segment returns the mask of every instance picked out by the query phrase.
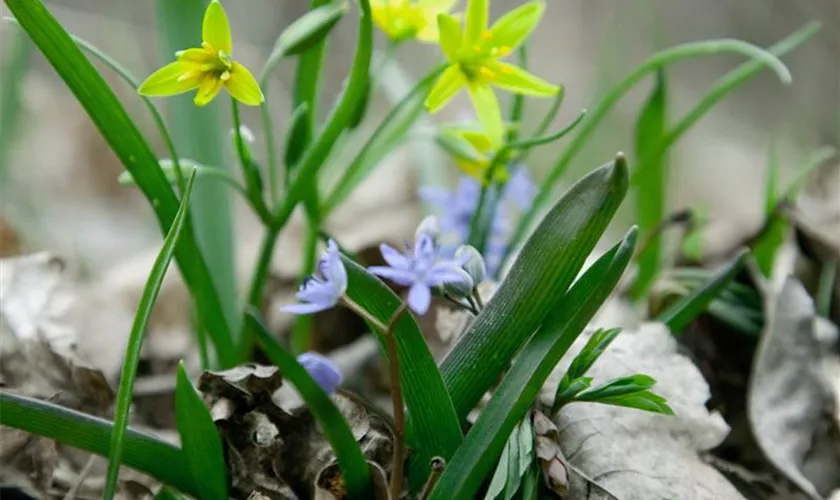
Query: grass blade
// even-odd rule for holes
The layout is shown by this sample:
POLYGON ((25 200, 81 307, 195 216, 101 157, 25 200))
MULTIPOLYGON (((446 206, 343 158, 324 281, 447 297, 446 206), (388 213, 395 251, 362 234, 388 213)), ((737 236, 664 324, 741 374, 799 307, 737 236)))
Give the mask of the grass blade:
POLYGON ((525 346, 466 437, 463 444, 452 458, 428 500, 442 500, 454 498, 472 498, 498 458, 509 435, 527 413, 551 372, 613 290, 628 265, 635 246, 636 232, 633 228, 620 243, 596 261, 558 302, 540 329, 525 346))
POLYGON ((203 400, 190 381, 181 362, 178 366, 176 380, 175 399, 176 421, 186 468, 181 470, 181 474, 188 472, 193 481, 200 498, 210 500, 228 500, 227 481, 227 472, 221 438, 213 420, 203 400))
MULTIPOLYGON (((11 11, 83 107, 103 137, 132 176, 153 207, 162 231, 168 231, 180 205, 148 144, 135 126, 114 94, 67 33, 44 6, 41 0, 4 0, 11 11)), ((223 314, 219 296, 202 255, 197 246, 191 224, 187 224, 176 252, 176 260, 196 303, 198 314, 213 340, 221 365, 232 366, 237 359, 227 322, 223 314)))
POLYGON ((706 283, 667 308, 657 316, 657 320, 666 324, 673 334, 679 334, 697 317, 706 310, 709 305, 734 279, 744 266, 748 253, 742 250, 734 260, 706 283))
POLYGON ((19 32, 8 33, 3 34, 7 41, 3 47, 2 77, 0 77, 0 127, 0 185, 9 186, 6 179, 8 168, 7 162, 13 141, 20 132, 19 122, 21 115, 21 91, 29 69, 33 45, 28 38, 19 32))
MULTIPOLYGON (((18 429, 105 457, 109 454, 112 429, 111 422, 51 403, 15 394, 0 390, 0 424, 18 429)), ((124 462, 128 467, 149 475, 188 494, 195 495, 198 491, 194 486, 191 478, 182 472, 187 469, 183 454, 177 447, 136 431, 128 429, 125 436, 124 462)))
POLYGON ((515 354, 549 314, 574 280, 624 198, 628 185, 627 165, 622 155, 616 160, 593 171, 571 188, 546 216, 523 248, 516 262, 492 299, 473 322, 441 364, 441 369, 459 418, 463 419, 498 378, 515 354))
MULTIPOLYGON (((426 474, 421 474, 420 481, 425 480, 431 458, 436 456, 449 459, 462 441, 462 431, 453 405, 434 358, 414 318, 409 314, 403 314, 396 323, 394 334, 397 341, 401 381, 408 417, 408 443, 418 455, 417 463, 424 465, 426 474)), ((402 302, 384 283, 360 266, 345 257, 344 262, 348 277, 348 297, 368 312, 383 324, 387 324, 402 302)), ((382 333, 376 328, 371 328, 382 347, 383 353, 387 351, 382 333)))
MULTIPOLYGON (((202 183, 194 189, 191 213, 195 224, 196 239, 204 257, 219 295, 221 310, 229 330, 235 333, 239 331, 239 302, 235 268, 234 228, 231 209, 230 194, 226 187, 215 183, 202 183)), ((213 102, 202 108, 197 108, 189 94, 167 98, 167 109, 175 145, 181 154, 211 168, 226 168, 225 153, 222 145, 229 143, 220 139, 224 137, 218 110, 219 102, 213 102)), ((169 63, 176 51, 198 46, 202 39, 201 29, 205 8, 205 0, 157 0, 156 7, 158 33, 163 61, 169 63)))
POLYGON ((288 379, 302 397, 332 447, 338 461, 349 498, 370 498, 370 476, 367 462, 347 422, 331 400, 312 377, 298 362, 295 357, 276 342, 258 316, 251 312, 249 316, 254 325, 258 341, 262 346, 266 355, 272 363, 279 367, 284 377, 288 379))
POLYGON ((676 125, 670 131, 660 146, 664 151, 677 140, 717 102, 735 88, 767 67, 772 68, 783 82, 789 80, 790 74, 778 57, 788 53, 819 31, 819 23, 811 23, 766 50, 738 40, 712 40, 683 44, 658 52, 650 57, 607 94, 589 115, 580 128, 577 134, 560 156, 543 182, 530 210, 522 217, 510 242, 503 262, 514 248, 524 239, 534 219, 547 203, 555 186, 575 157, 581 150, 601 122, 621 98, 650 73, 673 63, 696 57, 734 52, 749 56, 750 60, 720 78, 702 101, 696 106, 676 125))
POLYGON ((121 462, 132 397, 133 386, 145 334, 152 309, 157 298, 166 272, 173 257, 175 249, 185 224, 191 192, 195 182, 195 170, 189 178, 180 207, 149 275, 140 300, 127 344, 125 357, 121 374, 115 412, 114 431, 111 437, 111 448, 103 498, 111 499, 116 492, 118 475, 121 462))
POLYGON ((636 212, 640 233, 652 237, 637 257, 638 273, 629 294, 637 300, 644 295, 658 274, 661 257, 661 231, 655 230, 664 217, 667 176, 667 151, 656 149, 666 133, 667 121, 667 98, 665 72, 661 67, 656 74, 656 84, 641 113, 636 128, 636 157, 645 159, 645 163, 638 164, 632 177, 636 195, 636 212))

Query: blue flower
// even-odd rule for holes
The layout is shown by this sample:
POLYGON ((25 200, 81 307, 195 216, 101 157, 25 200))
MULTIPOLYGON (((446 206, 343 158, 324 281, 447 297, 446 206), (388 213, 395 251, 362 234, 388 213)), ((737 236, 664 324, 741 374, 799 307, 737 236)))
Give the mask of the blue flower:
POLYGON ((422 229, 437 225, 432 218, 427 218, 421 225, 415 239, 415 244, 413 250, 407 243, 404 255, 386 243, 381 245, 380 250, 388 266, 373 266, 369 268, 370 272, 402 286, 410 286, 407 300, 409 308, 417 314, 424 314, 428 311, 431 300, 432 288, 441 287, 446 284, 473 287, 470 277, 461 267, 463 263, 458 260, 444 258, 433 234, 422 229))
POLYGON ((339 369, 326 357, 320 354, 313 352, 305 352, 297 357, 297 360, 307 371, 324 391, 328 395, 333 393, 343 380, 343 377, 339 369))
POLYGON ((347 290, 347 274, 341 259, 337 245, 334 240, 329 240, 327 250, 318 262, 316 275, 309 277, 300 287, 296 297, 301 303, 287 305, 282 307, 282 310, 296 314, 310 314, 329 309, 335 306, 347 290))
MULTIPOLYGON (((477 207, 481 189, 480 184, 470 177, 465 176, 460 178, 456 190, 451 190, 440 187, 422 187, 419 194, 422 200, 436 207, 440 213, 440 224, 444 237, 448 236, 452 238, 444 248, 444 253, 450 253, 468 240, 470 223, 477 207)), ((488 272, 492 275, 496 273, 507 245, 514 213, 529 210, 537 191, 525 167, 520 165, 515 170, 502 190, 492 222, 486 248, 482 252, 486 260, 488 272)), ((492 206, 494 200, 498 195, 498 190, 489 189, 484 207, 492 206)))

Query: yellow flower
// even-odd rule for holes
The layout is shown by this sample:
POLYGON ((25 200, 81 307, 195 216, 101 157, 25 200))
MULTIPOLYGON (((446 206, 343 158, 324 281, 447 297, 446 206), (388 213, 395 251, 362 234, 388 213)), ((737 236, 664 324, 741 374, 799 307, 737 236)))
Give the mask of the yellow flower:
POLYGON ((261 104, 264 98, 258 83, 251 73, 241 64, 231 59, 232 45, 228 18, 219 0, 212 0, 205 13, 202 28, 202 44, 200 48, 190 48, 176 53, 177 60, 156 71, 146 79, 138 89, 139 94, 150 96, 170 96, 198 89, 194 99, 196 106, 204 106, 218 94, 222 87, 226 88, 232 97, 246 105, 256 106, 261 104))
MULTIPOLYGON (((498 149, 480 123, 463 124, 442 126, 438 136, 439 142, 454 158, 458 168, 482 184, 487 183, 487 172, 498 149)), ((504 182, 508 176, 507 164, 509 153, 501 158, 501 163, 496 167, 492 180, 499 182, 504 182)))
POLYGON ((457 94, 463 87, 467 88, 478 118, 496 148, 502 143, 504 126, 498 101, 492 86, 521 94, 537 96, 553 96, 559 91, 559 87, 551 84, 514 65, 499 61, 523 44, 540 20, 545 8, 545 0, 534 0, 508 13, 498 20, 488 30, 488 0, 468 0, 464 29, 456 18, 447 14, 438 14, 438 24, 441 48, 450 64, 437 81, 425 101, 426 108, 432 113, 437 112, 457 94))
POLYGON ((448 13, 458 1, 456 0, 370 0, 373 22, 393 41, 397 43, 414 38, 421 42, 434 43, 438 42, 437 15, 443 13, 448 13))

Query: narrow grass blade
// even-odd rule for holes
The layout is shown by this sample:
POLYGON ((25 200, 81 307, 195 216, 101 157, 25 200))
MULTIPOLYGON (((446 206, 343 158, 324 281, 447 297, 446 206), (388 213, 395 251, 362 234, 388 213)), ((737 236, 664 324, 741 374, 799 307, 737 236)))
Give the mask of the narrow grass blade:
POLYGON ((424 100, 426 93, 443 68, 439 68, 432 72, 419 82, 396 104, 389 111, 379 124, 350 164, 339 182, 327 197, 322 210, 324 215, 329 214, 347 198, 361 182, 365 180, 381 162, 384 157, 392 151, 406 136, 411 127, 422 114, 424 100))
POLYGON ((613 108, 619 100, 649 74, 671 64, 693 58, 724 53, 739 53, 751 59, 719 79, 702 101, 671 129, 659 147, 666 150, 675 142, 715 104, 732 90, 765 68, 772 68, 783 82, 790 81, 790 73, 778 58, 792 50, 816 33, 819 28, 819 23, 811 23, 770 48, 766 50, 738 40, 711 40, 684 44, 669 48, 652 55, 608 93, 589 115, 579 129, 577 134, 560 156, 544 180, 531 208, 521 219, 506 251, 505 258, 525 237, 534 219, 547 203, 557 182, 597 128, 600 123, 613 108))
MULTIPOLYGON (((202 183, 195 188, 191 213, 195 224, 196 237, 219 295, 221 310, 229 330, 235 334, 239 331, 240 312, 235 266, 235 229, 233 223, 229 191, 224 186, 214 183, 202 183)), ((213 102, 201 108, 195 107, 191 94, 169 97, 166 101, 169 121, 175 145, 181 154, 211 168, 226 168, 224 145, 228 143, 219 115, 219 102, 213 102)), ((205 0, 157 0, 156 6, 157 24, 162 60, 167 63, 171 61, 176 51, 198 46, 201 41, 201 29, 205 8, 205 0)))
POLYGON ((3 60, 2 65, 2 76, 0 76, 0 185, 7 186, 6 175, 8 169, 7 160, 13 142, 20 132, 19 121, 21 114, 21 91, 30 65, 33 43, 21 32, 8 32, 3 35, 6 41, 2 49, 3 60))
POLYGON ((144 338, 151 312, 160 290, 165 274, 174 255, 175 248, 178 242, 186 221, 190 197, 195 181, 195 170, 189 178, 179 210, 176 215, 162 247, 155 261, 142 293, 128 341, 121 374, 115 410, 114 431, 111 437, 111 448, 103 498, 111 499, 116 492, 119 469, 121 464, 132 397, 133 386, 144 338))
POLYGON ((628 177, 626 161, 620 155, 617 160, 595 170, 578 182, 563 196, 546 216, 523 248, 517 260, 491 300, 473 322, 441 364, 441 369, 459 418, 463 419, 498 378, 515 354, 555 307, 577 275, 621 203, 627 191, 628 177))
POLYGON ((735 259, 704 285, 699 287, 690 294, 677 301, 657 316, 657 320, 666 324, 673 334, 679 334, 697 317, 705 311, 709 305, 734 279, 744 266, 748 253, 742 250, 735 259))
POLYGON ((665 216, 665 198, 667 186, 667 151, 657 149, 666 132, 667 122, 667 99, 666 82, 664 69, 660 68, 656 74, 656 82, 653 90, 641 112, 636 128, 636 158, 644 158, 645 163, 638 163, 632 177, 635 190, 636 212, 640 233, 652 237, 637 257, 638 273, 629 294, 637 300, 643 297, 658 275, 661 258, 661 231, 655 230, 665 216))
POLYGON ((260 80, 264 81, 283 57, 304 53, 322 41, 341 18, 348 11, 348 4, 344 2, 329 3, 313 8, 286 28, 279 36, 261 74, 260 80))
MULTIPOLYGON (((136 182, 153 207, 162 231, 167 231, 171 225, 179 206, 177 198, 158 164, 158 160, 109 87, 84 56, 68 34, 48 11, 40 0, 4 0, 11 11, 81 104, 99 131, 136 182)), ((195 242, 195 233, 187 223, 176 252, 176 258, 185 281, 192 292, 200 317, 207 328, 214 343, 221 366, 230 366, 236 363, 237 351, 233 349, 230 329, 222 310, 221 301, 206 264, 195 242)))
POLYGON ((765 277, 771 276, 776 254, 783 243, 789 225, 778 211, 779 195, 779 179, 781 167, 778 151, 775 146, 770 149, 767 180, 765 188, 765 207, 764 214, 765 218, 761 236, 754 242, 751 249, 757 265, 765 277))
POLYGON ((221 438, 207 407, 186 374, 183 363, 179 363, 176 378, 175 400, 176 422, 186 466, 180 473, 190 475, 199 494, 199 498, 211 500, 228 500, 227 481, 227 472, 221 438))
MULTIPOLYGON (((449 459, 462 441, 462 431, 451 400, 434 358, 414 318, 406 312, 397 320, 394 333, 397 343, 402 387, 409 421, 408 444, 418 456, 417 463, 423 463, 425 474, 421 474, 420 482, 425 480, 431 458, 436 456, 449 459)), ((347 296, 383 324, 387 324, 402 302, 384 283, 357 264, 345 257, 344 262, 348 277, 347 296)), ((371 328, 381 344, 383 354, 387 351, 382 333, 376 328, 371 328)))
POLYGON ((371 485, 368 464, 347 422, 331 400, 307 371, 298 363, 295 357, 276 342, 263 323, 254 312, 250 312, 250 319, 254 324, 257 338, 269 360, 279 368, 284 375, 298 391, 332 447, 338 461, 349 498, 370 498, 371 485))
POLYGON ((472 498, 498 458, 507 438, 535 401, 543 385, 557 364, 613 290, 628 265, 635 245, 636 232, 633 228, 621 242, 595 262, 558 302, 540 329, 526 344, 465 439, 463 444, 452 458, 428 500, 445 500, 457 498, 472 498))
MULTIPOLYGON (((51 403, 15 394, 0 390, 0 424, 18 429, 105 457, 109 455, 112 430, 111 422, 51 403)), ((198 490, 193 483, 192 478, 184 473, 187 466, 182 452, 174 446, 142 433, 129 429, 126 433, 123 460, 126 466, 151 476, 162 482, 191 495, 196 495, 198 490)))

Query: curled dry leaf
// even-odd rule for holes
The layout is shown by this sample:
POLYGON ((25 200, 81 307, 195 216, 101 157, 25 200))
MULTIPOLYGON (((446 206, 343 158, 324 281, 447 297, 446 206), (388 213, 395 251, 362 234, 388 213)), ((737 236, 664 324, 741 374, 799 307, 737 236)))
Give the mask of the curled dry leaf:
POLYGON ((832 374, 836 375, 836 368, 840 363, 836 351, 838 331, 836 326, 816 316, 813 301, 800 283, 793 278, 788 278, 777 295, 767 298, 768 322, 760 340, 753 365, 748 394, 748 417, 756 440, 765 457, 804 494, 815 500, 821 500, 833 490, 840 487, 840 442, 838 431, 836 389, 832 374))
MULTIPOLYGON (((689 359, 677 352, 677 343, 663 324, 646 323, 637 331, 622 332, 586 375, 594 377, 593 385, 634 373, 646 373, 658 381, 653 390, 666 398, 676 415, 664 416, 633 409, 590 403, 573 403, 565 406, 552 418, 558 429, 558 441, 571 470, 577 471, 570 478, 568 499, 610 498, 604 490, 623 500, 648 500, 652 498, 678 498, 682 500, 743 500, 742 496, 718 472, 703 461, 699 454, 715 447, 726 437, 729 429, 719 414, 709 412, 704 406, 710 396, 708 386, 698 370, 689 359), (592 481, 575 481, 578 474, 588 477, 592 481)), ((581 335, 544 387, 543 402, 550 404, 559 381, 571 361, 588 340, 588 335, 581 335)))
MULTIPOLYGON (((317 475, 315 489, 314 500, 341 500, 344 496, 344 485, 337 462, 332 462, 321 470, 317 475)), ((370 470, 373 489, 373 500, 392 500, 388 484, 387 474, 381 466, 368 460, 370 470)))
MULTIPOLYGON (((246 364, 222 372, 205 372, 200 376, 198 388, 203 394, 225 443, 234 492, 244 498, 299 499, 315 496, 319 484, 333 486, 324 490, 339 492, 339 481, 329 467, 336 463, 336 457, 314 418, 302 402, 300 397, 289 385, 283 385, 282 376, 276 367, 246 364)), ((386 419, 349 392, 339 391, 330 397, 345 418, 368 460, 382 469, 382 463, 389 466, 392 452, 393 432, 386 419)))

